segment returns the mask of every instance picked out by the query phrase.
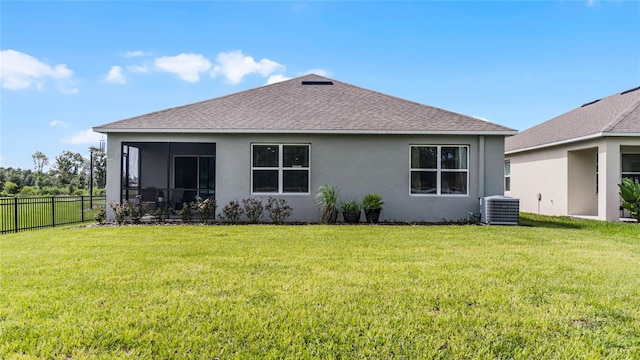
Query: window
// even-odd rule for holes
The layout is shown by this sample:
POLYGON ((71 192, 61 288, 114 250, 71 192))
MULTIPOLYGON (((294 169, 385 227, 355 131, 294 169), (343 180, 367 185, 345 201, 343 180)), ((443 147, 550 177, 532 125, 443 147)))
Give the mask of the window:
POLYGON ((289 193, 298 193, 309 194, 309 182, 310 170, 309 163, 310 145, 306 144, 252 144, 252 158, 251 179, 252 193, 276 193, 280 194, 289 193))
POLYGON ((210 198, 215 198, 215 157, 211 156, 175 156, 174 161, 174 198, 180 198, 178 203, 186 202, 188 203, 195 200, 197 195, 203 199, 210 198))
POLYGON ((419 145, 412 145, 410 151, 410 180, 411 194, 422 195, 468 195, 468 146, 419 145))
POLYGON ((504 170, 505 172, 505 181, 504 185, 505 187, 505 191, 510 191, 510 160, 505 160, 505 166, 504 170))
POLYGON ((640 180, 640 154, 622 154, 622 178, 628 178, 632 180, 632 181, 636 180, 640 180))

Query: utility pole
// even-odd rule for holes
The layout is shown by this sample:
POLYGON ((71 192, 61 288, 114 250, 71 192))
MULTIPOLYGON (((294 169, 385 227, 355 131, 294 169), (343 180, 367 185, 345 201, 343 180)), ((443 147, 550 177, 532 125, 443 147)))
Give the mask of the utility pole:
POLYGON ((89 194, 90 205, 89 203, 90 208, 93 208, 93 176, 94 178, 93 171, 93 147, 91 147, 90 150, 90 172, 89 189, 90 195, 89 194))

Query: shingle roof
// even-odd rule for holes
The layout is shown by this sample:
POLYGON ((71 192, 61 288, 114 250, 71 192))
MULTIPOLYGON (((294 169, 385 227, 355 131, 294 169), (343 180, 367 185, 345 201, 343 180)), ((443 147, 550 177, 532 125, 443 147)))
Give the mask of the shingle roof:
POLYGON ((113 132, 228 132, 305 133, 309 132, 348 133, 483 133, 511 135, 515 130, 479 119, 387 95, 316 75, 307 75, 301 77, 236 93, 222 97, 168 109, 105 124, 94 128, 95 131, 106 133, 113 132), (333 85, 322 85, 329 82, 333 85))
POLYGON ((585 104, 573 110, 535 126, 505 140, 505 152, 515 152, 542 147, 552 146, 561 143, 577 141, 585 138, 612 135, 627 134, 637 136, 640 132, 640 87, 638 87, 597 100, 585 104))

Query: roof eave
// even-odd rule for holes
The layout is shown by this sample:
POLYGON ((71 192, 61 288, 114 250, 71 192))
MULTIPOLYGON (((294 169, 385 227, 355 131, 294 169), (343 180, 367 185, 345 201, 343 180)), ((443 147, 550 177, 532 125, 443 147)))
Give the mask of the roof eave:
POLYGON ((507 155, 535 150, 557 146, 572 143, 604 137, 640 137, 640 133, 630 132, 601 132, 585 136, 574 138, 548 143, 533 146, 529 147, 505 151, 506 156, 507 155))
POLYGON ((490 135, 509 136, 517 134, 518 130, 481 130, 477 131, 471 130, 448 130, 444 131, 424 130, 367 130, 303 129, 204 129, 186 129, 182 128, 176 129, 170 129, 166 128, 162 129, 124 128, 112 128, 94 127, 93 131, 104 134, 115 133, 186 133, 213 134, 341 134, 374 135, 490 135))

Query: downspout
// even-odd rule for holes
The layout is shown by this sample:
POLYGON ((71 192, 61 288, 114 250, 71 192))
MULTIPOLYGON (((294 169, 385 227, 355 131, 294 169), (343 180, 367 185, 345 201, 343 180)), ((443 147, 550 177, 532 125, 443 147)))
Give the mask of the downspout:
POLYGON ((478 177, 479 197, 483 199, 485 192, 485 139, 484 135, 479 135, 479 146, 478 177))

